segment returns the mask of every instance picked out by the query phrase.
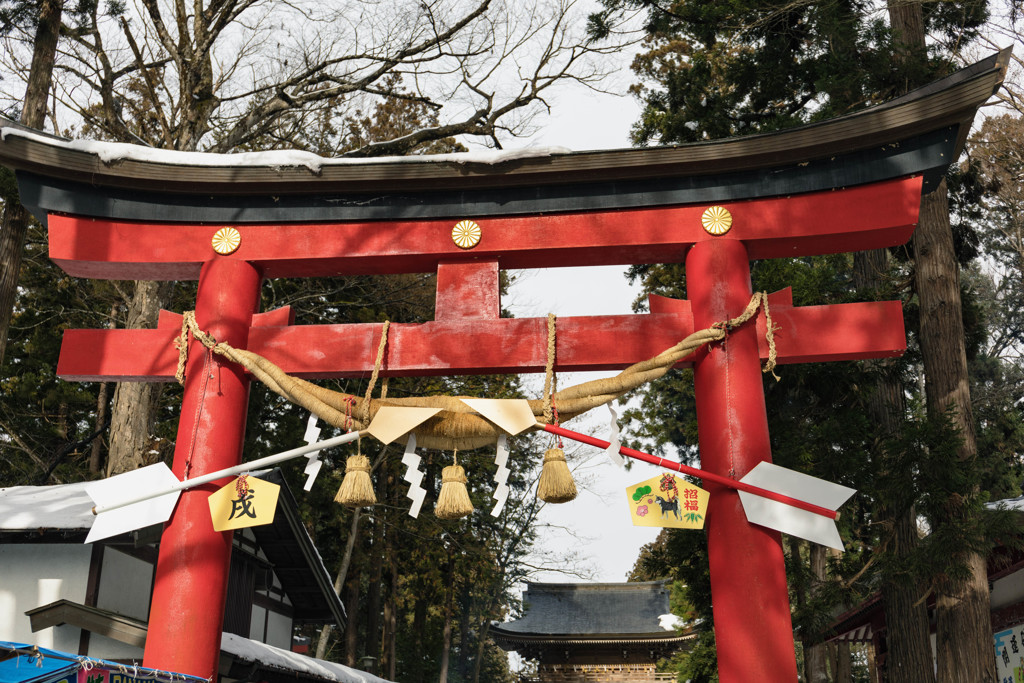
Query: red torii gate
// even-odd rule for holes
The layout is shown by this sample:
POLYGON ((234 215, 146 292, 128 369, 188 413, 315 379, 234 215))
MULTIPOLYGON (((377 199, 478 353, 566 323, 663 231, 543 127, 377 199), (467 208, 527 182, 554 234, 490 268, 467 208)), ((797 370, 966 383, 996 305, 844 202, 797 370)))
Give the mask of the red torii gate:
MULTIPOLYGON (((906 242, 915 224, 922 178, 918 177, 830 192, 724 204, 736 221, 727 235, 715 237, 702 228, 704 206, 594 214, 483 220, 479 259, 460 263, 461 250, 449 239, 453 221, 432 221, 414 225, 239 226, 241 245, 231 255, 217 255, 210 245, 217 226, 146 225, 59 216, 49 217, 51 258, 72 274, 111 278, 140 277, 152 272, 182 280, 199 271, 196 321, 219 340, 258 352, 293 374, 309 377, 365 376, 371 369, 380 324, 289 326, 286 310, 256 315, 262 274, 298 277, 332 270, 392 272, 426 267, 416 249, 431 244, 438 274, 437 320, 420 324, 392 324, 383 373, 389 375, 542 371, 545 359, 546 320, 498 318, 498 268, 507 256, 520 268, 538 264, 552 248, 597 257, 598 252, 659 252, 685 257, 690 301, 653 299, 651 315, 561 318, 557 354, 559 370, 614 369, 654 355, 696 330, 739 314, 751 298, 749 259, 783 253, 796 255, 845 249, 852 239, 872 248, 906 242), (807 221, 807 216, 832 216, 830 221, 807 221)), ((735 491, 708 485, 713 494, 707 517, 715 620, 722 681, 745 680, 755 670, 780 682, 797 678, 780 533, 748 524, 735 491)), ((231 535, 212 531, 206 499, 213 488, 185 492, 162 537, 144 664, 151 667, 210 675, 215 669, 218 641, 222 616, 207 605, 224 603, 231 535)), ((750 324, 731 332, 727 341, 693 357, 703 469, 739 479, 762 460, 771 460, 760 365, 766 354, 762 315, 760 336, 750 324)), ((176 476, 197 476, 240 462, 249 382, 241 368, 210 357, 193 341, 173 467, 176 476)), ((889 356, 900 353, 905 346, 900 302, 794 308, 785 292, 773 300, 779 363, 889 356)), ((57 373, 66 379, 171 380, 179 354, 171 342, 181 328, 176 316, 167 314, 157 330, 68 330, 57 373)))
MULTIPOLYGON (((387 375, 540 372, 545 364, 546 320, 499 318, 498 268, 686 261, 688 302, 652 297, 650 314, 559 319, 557 370, 617 369, 656 354, 692 332, 740 313, 751 297, 749 260, 880 248, 906 242, 915 226, 922 183, 934 183, 958 150, 974 112, 999 83, 1006 58, 1002 53, 918 94, 829 124, 736 142, 678 150, 627 150, 605 153, 620 175, 606 177, 594 169, 601 159, 585 155, 509 164, 495 172, 425 172, 407 163, 386 190, 370 192, 390 171, 385 164, 350 171, 351 197, 332 185, 337 201, 308 200, 231 189, 248 171, 187 168, 177 175, 160 164, 140 165, 148 184, 60 148, 5 135, 0 160, 17 168, 23 201, 50 227, 50 257, 70 274, 92 278, 199 279, 196 322, 219 340, 260 353, 290 373, 304 377, 364 376, 372 369, 380 324, 293 326, 289 310, 257 313, 262 278, 365 273, 437 272, 436 317, 431 323, 392 325, 383 373, 387 375), (475 218, 483 231, 479 244, 465 250, 451 240, 456 220, 475 218), (702 218, 713 204, 732 213, 732 228, 720 235, 704 229, 702 218), (236 228, 240 246, 229 254, 216 253, 211 238, 228 221, 236 228), (462 182, 480 186, 476 194, 449 189, 462 182), (81 185, 81 172, 90 172, 94 186, 81 185), (441 192, 430 184, 447 173, 441 192)), ((725 683, 753 680, 794 681, 797 676, 780 534, 747 523, 736 492, 711 485, 707 524, 720 678, 725 683)), ((208 678, 216 674, 223 610, 208 607, 224 604, 232 536, 213 531, 206 502, 211 486, 184 492, 161 541, 144 665, 208 678)), ((702 468, 737 480, 770 454, 760 363, 767 354, 762 316, 685 361, 694 367, 702 468)), ((241 456, 249 381, 244 372, 192 342, 173 468, 176 476, 197 476, 239 463, 241 456)), ((780 364, 897 355, 905 346, 899 302, 794 308, 786 291, 770 297, 780 364)), ((172 345, 181 317, 164 313, 156 330, 71 330, 66 332, 57 374, 69 380, 171 381, 178 357, 172 345)), ((316 181, 289 171, 304 189, 291 193, 317 193, 316 181)), ((279 190, 289 183, 279 178, 261 187, 279 190)))

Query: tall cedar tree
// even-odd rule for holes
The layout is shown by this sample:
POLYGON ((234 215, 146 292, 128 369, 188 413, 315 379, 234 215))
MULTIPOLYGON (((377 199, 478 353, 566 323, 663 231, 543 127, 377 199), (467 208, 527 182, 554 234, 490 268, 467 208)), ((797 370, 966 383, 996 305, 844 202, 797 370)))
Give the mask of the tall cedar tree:
MULTIPOLYGON (((22 1, 0 5, 0 31, 5 35, 22 30, 34 30, 33 50, 19 122, 33 128, 42 128, 46 114, 61 23, 63 4, 61 0, 41 0, 37 3, 22 1)), ((0 361, 3 360, 11 317, 17 292, 17 284, 24 250, 29 214, 11 193, 6 193, 0 232, 0 361)))
MULTIPOLYGON (((648 50, 637 57, 633 68, 645 81, 633 89, 646 105, 633 133, 637 144, 687 142, 782 128, 836 115, 893 97, 944 72, 950 60, 940 46, 967 40, 986 17, 985 2, 890 3, 890 31, 864 2, 782 4, 765 2, 703 3, 686 0, 603 0, 604 10, 591 18, 591 30, 605 36, 625 11, 645 10, 648 50), (924 49, 925 28, 940 39, 929 54, 924 49)), ((922 304, 922 345, 931 415, 941 415, 952 399, 963 444, 957 463, 974 464, 975 452, 959 306, 958 267, 951 248, 939 249, 950 242, 944 186, 923 201, 921 226, 916 239, 916 285, 922 304), (938 300, 956 302, 946 319, 939 320, 938 300), (935 284, 945 282, 946 290, 936 295, 935 284)), ((939 582, 939 596, 940 680, 967 680, 992 666, 983 561, 978 553, 966 550, 954 558, 959 565, 971 568, 971 580, 939 582), (968 629, 977 638, 962 638, 968 629)), ((901 662, 889 672, 893 680, 924 681, 932 678, 926 615, 912 580, 885 583, 891 654, 901 662)), ((901 403, 903 391, 891 365, 878 363, 872 411, 888 437, 897 438, 905 410, 901 403)), ((890 551, 897 557, 912 557, 916 540, 913 505, 887 503, 882 495, 878 510, 893 528, 890 551)), ((869 292, 880 288, 878 274, 888 272, 884 251, 857 256, 858 286, 869 292)), ((951 498, 933 525, 944 525, 964 514, 976 515, 978 498, 973 486, 951 498)), ((891 474, 883 449, 878 465, 891 474)), ((645 272, 647 280, 666 277, 645 272)))

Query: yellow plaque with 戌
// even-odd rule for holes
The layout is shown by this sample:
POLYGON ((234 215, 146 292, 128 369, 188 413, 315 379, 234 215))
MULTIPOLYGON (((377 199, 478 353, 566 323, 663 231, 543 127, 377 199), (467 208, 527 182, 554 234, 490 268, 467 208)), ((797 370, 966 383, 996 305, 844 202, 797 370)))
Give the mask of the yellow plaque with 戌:
POLYGON ((667 473, 626 488, 626 493, 633 524, 637 526, 701 529, 704 524, 710 493, 671 473, 667 473))
POLYGON ((223 531, 269 524, 274 520, 280 488, 277 484, 270 483, 251 476, 244 475, 237 478, 211 495, 208 500, 215 531, 223 531))

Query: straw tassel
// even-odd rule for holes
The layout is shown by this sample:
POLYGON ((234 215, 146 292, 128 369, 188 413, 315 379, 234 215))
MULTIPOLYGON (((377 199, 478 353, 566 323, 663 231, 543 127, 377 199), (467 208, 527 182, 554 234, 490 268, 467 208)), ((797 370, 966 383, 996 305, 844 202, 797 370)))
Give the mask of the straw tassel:
POLYGON ((346 462, 346 473, 334 501, 350 507, 361 507, 374 505, 376 501, 370 476, 371 466, 369 458, 363 455, 355 455, 349 457, 346 462))
POLYGON ((564 503, 574 500, 577 495, 577 489, 567 464, 564 452, 561 448, 550 448, 545 453, 542 471, 538 484, 538 497, 545 502, 554 503, 564 503))
POLYGON ((457 463, 444 468, 442 474, 442 487, 435 505, 435 516, 441 519, 450 520, 464 517, 472 513, 474 509, 466 487, 467 479, 464 469, 457 463))

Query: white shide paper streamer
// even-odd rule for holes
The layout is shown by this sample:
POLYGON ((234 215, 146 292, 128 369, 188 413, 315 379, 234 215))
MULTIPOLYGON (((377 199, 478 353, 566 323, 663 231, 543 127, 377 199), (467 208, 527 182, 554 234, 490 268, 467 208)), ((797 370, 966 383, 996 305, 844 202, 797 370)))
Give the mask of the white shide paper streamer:
POLYGON ((506 503, 509 492, 509 488, 507 482, 510 470, 507 466, 508 456, 507 435, 501 433, 497 440, 495 461, 497 468, 493 478, 497 485, 492 496, 496 502, 494 507, 491 512, 492 516, 497 517, 500 515, 506 503))
POLYGON ((419 514, 427 492, 421 485, 425 473, 418 469, 422 458, 415 453, 416 439, 414 434, 410 432, 402 461, 408 468, 403 478, 410 486, 407 496, 413 501, 409 513, 410 517, 417 518, 419 514))
MULTIPOLYGON (((304 487, 304 491, 310 491, 322 466, 322 462, 319 458, 319 450, 306 456, 309 459, 303 472, 307 477, 304 487)), ((318 419, 316 415, 311 413, 308 419, 304 439, 306 443, 311 445, 318 441, 322 430, 317 425, 318 419)))
POLYGON ((617 422, 618 416, 610 401, 606 404, 611 414, 611 418, 609 427, 610 431, 609 440, 610 443, 605 452, 613 464, 621 468, 625 466, 625 461, 619 450, 621 446, 620 433, 619 427, 617 422))

